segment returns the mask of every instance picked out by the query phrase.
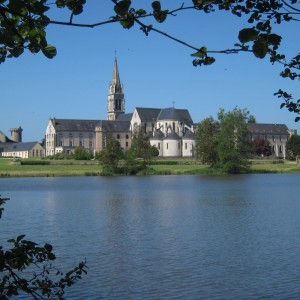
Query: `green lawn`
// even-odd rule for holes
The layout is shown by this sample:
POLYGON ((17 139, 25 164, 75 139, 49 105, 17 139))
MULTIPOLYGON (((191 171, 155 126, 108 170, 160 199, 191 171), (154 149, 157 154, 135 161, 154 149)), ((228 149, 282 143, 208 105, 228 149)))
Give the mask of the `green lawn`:
MULTIPOLYGON (((100 175, 102 168, 96 161, 93 165, 86 165, 84 161, 80 162, 76 161, 55 161, 56 165, 17 165, 11 164, 12 159, 8 159, 0 158, 0 177, 33 177, 37 176, 41 177, 50 176, 85 176, 100 175)), ((160 165, 158 160, 155 165, 151 165, 148 173, 161 175, 172 174, 216 174, 219 172, 213 169, 205 165, 198 164, 194 161, 190 160, 176 160, 181 164, 165 164, 162 160, 160 165)), ((300 164, 297 165, 295 162, 285 161, 279 164, 278 161, 259 160, 257 161, 252 161, 251 170, 255 173, 265 173, 269 172, 288 173, 300 173, 300 164)))
POLYGON ((102 169, 100 165, 81 165, 77 164, 69 165, 11 165, 12 159, 0 159, 0 177, 19 177, 50 176, 78 176, 95 175, 99 175, 102 169))
POLYGON ((283 161, 283 163, 275 163, 267 161, 257 162, 258 161, 254 162, 253 162, 251 166, 251 170, 253 170, 253 172, 261 172, 265 171, 283 173, 300 173, 300 164, 296 164, 296 162, 288 161, 283 161))

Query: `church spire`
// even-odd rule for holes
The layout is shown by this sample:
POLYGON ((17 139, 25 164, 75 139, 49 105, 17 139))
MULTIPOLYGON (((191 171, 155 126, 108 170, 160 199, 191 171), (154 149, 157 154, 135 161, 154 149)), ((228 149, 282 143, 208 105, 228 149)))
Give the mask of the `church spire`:
POLYGON ((112 79, 112 80, 111 84, 115 86, 121 87, 121 84, 119 75, 118 66, 117 59, 115 56, 114 65, 112 79))
POLYGON ((115 55, 113 72, 112 76, 112 80, 109 87, 108 104, 108 114, 107 119, 110 120, 115 120, 120 114, 124 114, 125 112, 125 102, 123 90, 123 87, 121 83, 119 73, 117 59, 115 55))

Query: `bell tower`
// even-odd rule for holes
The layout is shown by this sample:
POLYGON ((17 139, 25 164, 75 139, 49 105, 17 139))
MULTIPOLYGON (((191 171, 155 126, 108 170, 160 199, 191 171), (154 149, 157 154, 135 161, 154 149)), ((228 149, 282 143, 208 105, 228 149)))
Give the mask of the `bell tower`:
POLYGON ((112 79, 112 80, 109 86, 108 104, 107 119, 110 120, 116 120, 119 115, 125 113, 125 102, 123 90, 123 87, 120 80, 117 61, 117 59, 115 56, 114 65, 112 79))

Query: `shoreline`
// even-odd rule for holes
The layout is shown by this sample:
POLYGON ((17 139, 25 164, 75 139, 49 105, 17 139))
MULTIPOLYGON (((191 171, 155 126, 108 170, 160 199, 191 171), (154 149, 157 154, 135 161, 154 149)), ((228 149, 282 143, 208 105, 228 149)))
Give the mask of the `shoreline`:
MULTIPOLYGON (((12 159, 4 159, 0 158, 0 178, 40 177, 61 177, 84 176, 107 176, 102 174, 102 168, 98 161, 62 161, 36 160, 34 161, 24 160, 25 164, 12 164, 12 159)), ((202 164, 195 160, 176 160, 155 160, 149 167, 147 171, 142 174, 133 175, 134 176, 153 175, 218 175, 225 174, 218 170, 202 164)), ((249 174, 278 173, 300 173, 300 165, 293 161, 273 160, 252 160, 250 166, 250 170, 249 174)), ((130 176, 132 175, 115 174, 114 176, 130 176)))

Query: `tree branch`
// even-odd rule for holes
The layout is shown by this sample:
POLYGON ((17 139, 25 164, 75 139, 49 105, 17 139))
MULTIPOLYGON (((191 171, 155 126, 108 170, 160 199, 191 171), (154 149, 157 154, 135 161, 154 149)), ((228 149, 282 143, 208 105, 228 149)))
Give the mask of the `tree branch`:
POLYGON ((294 7, 289 4, 284 0, 281 1, 285 4, 285 5, 293 10, 298 12, 299 13, 300 13, 300 9, 298 9, 294 7))

